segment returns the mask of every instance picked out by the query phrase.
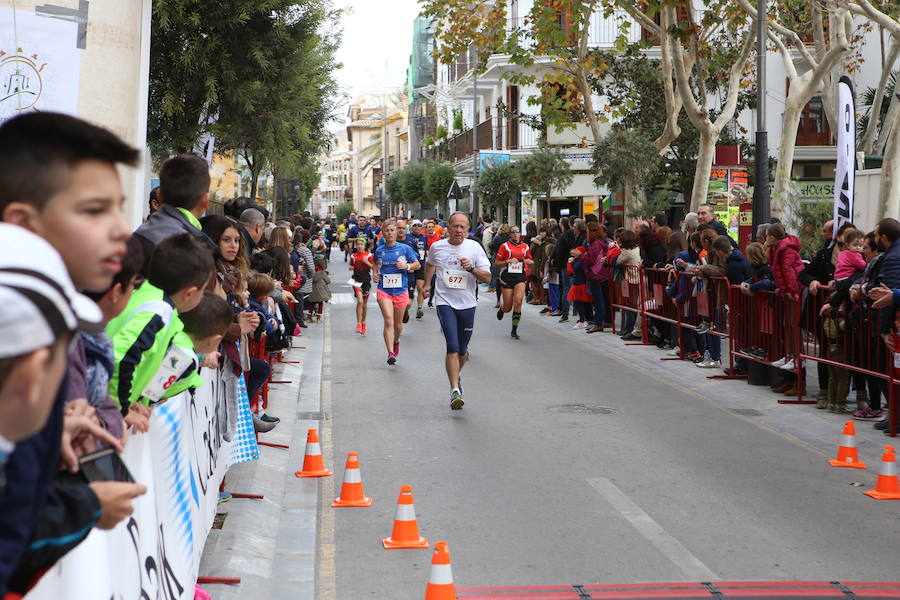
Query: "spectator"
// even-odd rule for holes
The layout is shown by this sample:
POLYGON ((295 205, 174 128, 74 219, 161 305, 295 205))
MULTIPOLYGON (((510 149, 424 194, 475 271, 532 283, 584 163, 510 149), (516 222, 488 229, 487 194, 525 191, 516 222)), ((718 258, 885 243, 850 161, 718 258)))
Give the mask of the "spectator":
MULTIPOLYGON (((304 306, 307 296, 312 292, 313 278, 315 271, 314 259, 311 250, 306 246, 310 235, 304 229, 298 229, 294 235, 293 241, 294 249, 291 255, 291 260, 298 275, 302 277, 302 284, 294 291, 297 302, 294 316, 301 327, 306 327, 304 316, 304 306)), ((371 240, 365 238, 368 246, 371 240)), ((359 238, 350 238, 351 241, 359 238)))
MULTIPOLYGON (((123 191, 116 167, 118 163, 134 165, 138 157, 138 153, 111 133, 70 116, 48 113, 28 113, 5 122, 0 128, 0 220, 38 234, 57 251, 75 288, 95 292, 107 289, 117 271, 130 232, 121 214, 123 191), (83 210, 86 199, 90 199, 90 210, 83 210)), ((58 470, 62 449, 64 464, 71 469, 78 469, 75 454, 70 444, 63 445, 63 435, 84 437, 92 433, 120 447, 112 437, 83 416, 64 417, 64 404, 69 391, 69 383, 63 383, 56 394, 46 423, 38 433, 18 443, 6 462, 7 483, 0 496, 0 597, 4 594, 12 572, 34 533, 34 528, 44 510, 52 482, 58 470)), ((102 486, 92 485, 89 492, 69 506, 83 510, 100 509, 102 525, 118 522, 111 515, 115 504, 123 517, 130 513, 132 496, 143 492, 142 486, 121 484, 102 486)), ((83 528, 81 535, 72 537, 73 546, 86 536, 85 524, 70 519, 68 524, 83 528)))
POLYGON ((566 266, 572 250, 577 247, 585 245, 585 222, 581 219, 575 219, 573 227, 564 231, 558 241, 555 249, 551 267, 561 275, 562 281, 560 288, 561 299, 559 311, 550 315, 561 317, 559 322, 564 323, 569 321, 570 308, 568 297, 568 291, 572 284, 571 276, 567 272, 566 266))
MULTIPOLYGON (((637 245, 637 237, 633 231, 622 230, 619 236, 619 246, 621 253, 617 259, 617 268, 623 269, 623 282, 633 288, 640 283, 641 276, 637 268, 641 265, 640 251, 637 245)), ((638 311, 626 310, 625 312, 623 329, 620 338, 627 341, 641 339, 640 327, 636 326, 638 311)))
POLYGON ((534 264, 530 272, 530 285, 532 289, 532 299, 528 304, 538 305, 547 304, 547 299, 544 293, 543 282, 545 275, 545 266, 550 257, 545 253, 548 248, 552 249, 554 244, 549 225, 541 229, 537 236, 531 241, 530 248, 531 253, 534 264))
POLYGON ((325 302, 329 301, 331 297, 331 292, 330 288, 331 282, 330 275, 328 271, 324 260, 320 259, 316 259, 315 264, 316 270, 313 276, 313 288, 309 298, 309 318, 312 319, 314 314, 317 322, 321 322, 325 302))
POLYGON ((769 226, 768 222, 763 224, 758 225, 756 232, 756 242, 764 246, 766 245, 767 231, 769 226))
MULTIPOLYGON (((605 227, 596 222, 590 222, 588 226, 588 249, 583 257, 583 261, 588 287, 593 303, 594 321, 593 326, 587 329, 586 333, 603 332, 606 311, 606 299, 608 295, 608 268, 605 260, 609 247, 607 240, 605 227)), ((577 258, 580 254, 573 253, 577 258)))
POLYGON ((490 244, 497 232, 499 228, 499 223, 493 221, 489 227, 485 227, 482 236, 481 243, 483 248, 487 250, 490 246, 490 244))
POLYGON ((579 254, 568 259, 567 270, 572 282, 568 295, 568 300, 576 310, 577 320, 572 329, 580 329, 587 328, 589 323, 593 326, 593 299, 589 290, 584 267, 584 257, 588 250, 588 247, 580 246, 574 250, 579 254))
MULTIPOLYGON (((85 355, 86 397, 89 405, 95 409, 100 423, 104 428, 117 438, 122 439, 125 432, 123 417, 116 403, 111 397, 109 391, 109 382, 113 375, 115 358, 112 341, 103 331, 93 333, 85 331, 79 334, 85 355)), ((91 293, 87 294, 98 304, 102 312, 104 326, 123 311, 128 304, 135 288, 135 281, 144 263, 142 244, 135 236, 128 240, 126 253, 122 258, 120 272, 114 276, 112 286, 105 293, 91 293)), ((146 427, 142 427, 142 431, 146 431, 146 427)))
POLYGON ((644 268, 661 268, 666 265, 667 251, 666 247, 657 235, 648 229, 643 229, 637 236, 642 258, 642 264, 644 268))
POLYGON ((633 228, 634 233, 639 236, 642 231, 650 231, 650 226, 648 222, 643 220, 639 220, 634 223, 633 228))
POLYGON ((282 247, 289 255, 293 250, 292 237, 292 233, 290 229, 286 227, 277 227, 270 236, 268 242, 268 248, 278 246, 282 247))
MULTIPOLYGON (((705 224, 711 226, 718 235, 723 235, 728 236, 728 231, 724 224, 717 220, 716 216, 710 204, 701 204, 698 208, 697 216, 700 224, 705 224)), ((737 243, 729 236, 729 238, 733 247, 737 247, 737 243)))
POLYGON ((209 169, 205 160, 193 154, 184 154, 169 159, 161 166, 158 196, 161 203, 160 209, 134 232, 143 245, 145 263, 142 272, 145 276, 149 269, 149 263, 154 247, 166 238, 182 233, 188 233, 201 242, 211 253, 215 251, 215 244, 203 233, 199 219, 205 214, 209 204, 209 188, 210 182, 209 169))
POLYGON ((659 212, 654 215, 650 224, 651 228, 651 231, 656 232, 661 228, 668 226, 668 217, 664 212, 659 212))
POLYGON ((685 215, 683 222, 684 231, 686 238, 688 238, 698 229, 696 228, 700 225, 697 213, 690 212, 685 215))
POLYGON ((255 207, 246 209, 242 212, 237 223, 241 234, 244 239, 244 245, 246 253, 246 257, 249 258, 257 248, 262 240, 265 229, 266 219, 262 212, 255 207))
POLYGON ((212 258, 204 246, 191 235, 184 233, 164 239, 154 249, 150 262, 148 278, 134 293, 125 310, 107 325, 106 332, 113 341, 115 356, 114 372, 110 382, 110 392, 129 424, 140 416, 135 414, 139 409, 131 407, 139 402, 146 406, 162 397, 163 389, 147 389, 150 382, 157 374, 170 349, 173 338, 184 328, 178 313, 193 310, 203 298, 203 291, 214 267, 212 258))
POLYGON ((148 210, 148 217, 158 211, 161 205, 161 204, 158 198, 158 194, 159 186, 156 186, 151 190, 149 195, 148 210))
MULTIPOLYGON (((800 289, 799 274, 804 268, 799 252, 801 245, 799 239, 792 235, 787 235, 782 224, 772 224, 767 231, 767 243, 769 247, 769 265, 776 284, 775 294, 788 297, 785 305, 783 326, 787 332, 797 327, 797 305, 800 289)), ((791 336, 787 336, 784 341, 785 349, 785 358, 774 362, 774 366, 782 367, 788 371, 796 369, 800 361, 794 359, 794 354, 797 350, 791 336)), ((794 388, 784 391, 788 395, 795 395, 798 390, 796 386, 802 387, 802 383, 797 381, 794 388)))

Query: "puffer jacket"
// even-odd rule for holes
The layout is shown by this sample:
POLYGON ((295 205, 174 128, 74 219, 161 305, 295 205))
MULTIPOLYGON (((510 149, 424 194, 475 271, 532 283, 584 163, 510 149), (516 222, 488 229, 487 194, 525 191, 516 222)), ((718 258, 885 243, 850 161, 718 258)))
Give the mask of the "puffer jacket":
POLYGON ((589 281, 595 281, 604 282, 608 280, 608 267, 605 266, 605 257, 609 247, 606 239, 598 239, 591 244, 587 251, 581 258, 584 265, 586 278, 589 281), (596 266, 599 260, 600 266, 596 266))
POLYGON ((777 291, 781 294, 799 294, 800 288, 799 273, 805 269, 799 251, 801 247, 801 242, 796 236, 788 235, 777 244, 771 251, 769 255, 769 266, 776 283, 777 291))

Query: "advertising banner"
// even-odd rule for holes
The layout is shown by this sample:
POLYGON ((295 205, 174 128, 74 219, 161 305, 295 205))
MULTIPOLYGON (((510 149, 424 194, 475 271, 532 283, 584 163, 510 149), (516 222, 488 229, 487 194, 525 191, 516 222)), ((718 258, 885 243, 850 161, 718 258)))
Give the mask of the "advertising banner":
POLYGON ((839 104, 837 142, 837 159, 835 172, 834 203, 833 217, 834 221, 834 233, 835 239, 841 226, 845 223, 852 221, 854 194, 855 174, 856 122, 853 89, 849 77, 842 76, 838 85, 839 104))

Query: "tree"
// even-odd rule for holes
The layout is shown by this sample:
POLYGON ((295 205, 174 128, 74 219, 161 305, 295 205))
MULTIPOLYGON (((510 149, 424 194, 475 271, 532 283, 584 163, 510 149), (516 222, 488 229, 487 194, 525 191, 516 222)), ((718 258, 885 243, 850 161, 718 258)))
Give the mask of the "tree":
POLYGON ((400 175, 399 186, 401 194, 404 203, 426 202, 425 183, 425 176, 427 168, 424 163, 409 163, 396 173, 400 175))
POLYGON ((352 200, 347 199, 343 201, 335 206, 335 214, 338 221, 342 221, 345 219, 349 218, 350 213, 354 210, 354 206, 352 200))
POLYGON ((452 165, 446 162, 438 161, 432 161, 425 163, 424 184, 424 194, 422 198, 422 205, 430 207, 437 206, 447 198, 447 195, 455 179, 455 172, 452 165))
POLYGON ((326 145, 325 123, 331 119, 336 108, 337 90, 332 74, 337 67, 333 57, 341 38, 334 28, 340 13, 330 8, 329 0, 222 0, 156 0, 151 57, 149 142, 158 157, 193 148, 204 132, 215 134, 217 149, 234 151, 245 160, 252 177, 251 194, 255 196, 257 176, 268 167, 282 175, 299 175, 326 145))
POLYGON ((554 190, 561 191, 573 182, 574 177, 568 163, 562 156, 562 149, 548 146, 541 146, 517 162, 515 167, 518 174, 521 188, 531 193, 541 199, 551 199, 554 190))
POLYGON ((478 69, 492 52, 507 54, 511 63, 525 68, 506 73, 504 77, 520 85, 537 84, 540 93, 528 99, 528 104, 541 106, 545 120, 550 125, 563 128, 579 121, 588 125, 595 141, 600 138, 600 125, 607 117, 596 111, 588 78, 601 72, 604 68, 588 50, 591 19, 601 5, 599 0, 551 0, 536 1, 521 26, 517 22, 510 28, 505 2, 490 0, 423 0, 423 15, 435 19, 436 54, 443 63, 450 64, 473 47, 478 51, 478 69))
MULTIPOLYGON (((817 3, 787 0, 781 7, 767 18, 767 38, 774 43, 780 55, 787 74, 789 85, 783 117, 783 123, 772 196, 772 213, 780 217, 787 198, 792 171, 797 134, 804 106, 818 93, 823 92, 823 101, 830 94, 824 90, 836 86, 841 63, 850 48, 848 32, 852 23, 846 10, 839 7, 831 0, 826 3, 826 14, 817 3), (798 50, 808 68, 802 72, 798 70, 789 48, 798 50), (814 35, 815 44, 809 49, 796 30, 814 35), (826 15, 830 36, 825 33, 826 15), (787 26, 780 22, 788 19, 787 26)), ((755 7, 747 0, 739 0, 744 11, 755 20, 757 15, 755 7)), ((836 107, 836 102, 832 99, 827 101, 836 107)))
POLYGON ((403 195, 401 181, 403 168, 389 175, 385 182, 385 188, 391 202, 397 204, 405 202, 403 195))
POLYGON ((594 180, 595 184, 605 186, 612 191, 624 189, 626 212, 633 213, 636 205, 635 192, 638 200, 648 191, 648 183, 653 181, 661 169, 661 161, 656 154, 656 147, 653 138, 639 130, 632 129, 622 126, 616 126, 596 145, 593 154, 593 169, 597 174, 594 180))
POLYGON ((493 208, 502 214, 504 206, 515 203, 519 199, 521 192, 520 178, 514 165, 509 163, 504 163, 481 169, 476 184, 476 192, 481 200, 483 206, 493 208))

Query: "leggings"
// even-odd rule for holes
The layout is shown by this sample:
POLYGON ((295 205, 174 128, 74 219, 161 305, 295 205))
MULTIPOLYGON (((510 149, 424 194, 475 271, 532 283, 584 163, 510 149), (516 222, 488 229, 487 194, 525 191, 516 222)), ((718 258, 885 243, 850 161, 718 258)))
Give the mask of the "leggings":
POLYGON ((446 353, 464 356, 468 353, 468 345, 473 332, 475 317, 475 307, 458 310, 446 305, 437 305, 436 309, 446 343, 446 353))

